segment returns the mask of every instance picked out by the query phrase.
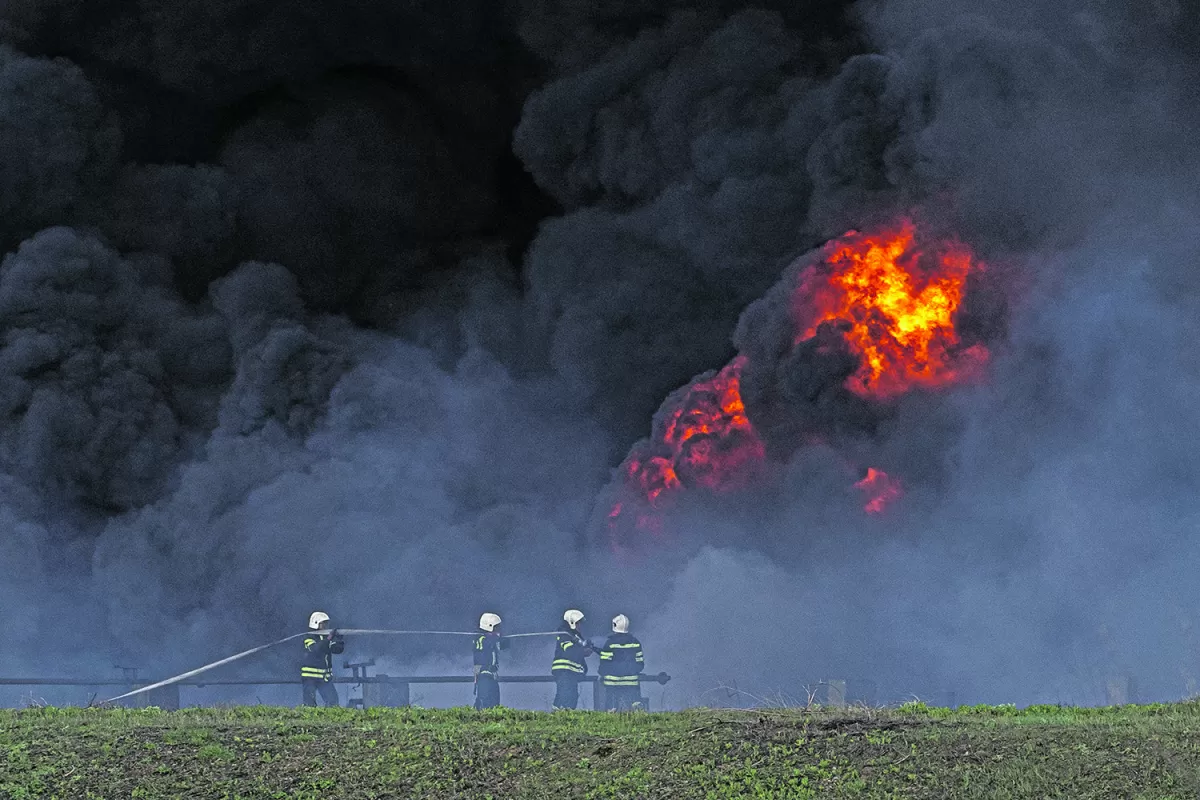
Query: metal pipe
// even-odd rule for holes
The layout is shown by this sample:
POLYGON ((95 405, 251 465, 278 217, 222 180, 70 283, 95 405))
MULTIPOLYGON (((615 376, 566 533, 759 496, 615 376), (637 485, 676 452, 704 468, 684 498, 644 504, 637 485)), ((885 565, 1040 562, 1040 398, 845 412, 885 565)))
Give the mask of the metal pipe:
MULTIPOLYGON (((150 685, 137 688, 101 702, 102 705, 122 700, 135 695, 152 691, 159 688, 180 683, 203 673, 303 636, 316 636, 331 635, 340 631, 336 629, 319 629, 291 635, 270 643, 258 646, 150 685)), ((430 631, 375 629, 345 629, 342 633, 346 635, 372 635, 409 636, 430 635, 475 636, 479 634, 472 632, 450 631, 430 631)), ((534 635, 557 635, 550 632, 540 632, 534 635)))
MULTIPOLYGON (((133 686, 142 688, 157 685, 153 682, 104 679, 42 678, 0 678, 0 686, 64 686, 87 687, 112 686, 133 686)), ((332 682, 344 684, 398 684, 402 683, 427 684, 472 683, 475 679, 471 676, 375 676, 366 678, 335 677, 332 682)), ((251 679, 178 680, 171 685, 198 687, 215 686, 291 685, 299 683, 299 678, 262 678, 251 679)), ((552 676, 500 675, 497 680, 504 683, 551 683, 555 680, 552 676)), ((671 678, 665 672, 654 675, 639 675, 640 682, 666 684, 671 678)), ((591 683, 597 681, 597 675, 580 676, 580 682, 591 683)))

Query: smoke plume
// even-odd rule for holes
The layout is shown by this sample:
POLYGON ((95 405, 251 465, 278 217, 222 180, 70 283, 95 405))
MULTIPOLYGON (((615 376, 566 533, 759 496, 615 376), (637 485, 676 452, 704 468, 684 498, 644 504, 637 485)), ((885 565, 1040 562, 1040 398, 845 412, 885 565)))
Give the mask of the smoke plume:
MULTIPOLYGON (((0 608, 15 625, 0 670, 103 675, 115 662, 162 674, 297 630, 315 607, 347 625, 470 630, 482 611, 500 612, 509 631, 548 629, 567 607, 583 607, 593 637, 624 612, 645 644, 649 670, 673 673, 665 703, 740 704, 800 695, 819 679, 872 682, 879 702, 914 695, 1009 702, 1102 701, 1105 680, 1131 675, 1147 699, 1172 699, 1196 691, 1198 457, 1196 321, 1200 307, 1196 24, 1182 4, 1063 4, 870 0, 808 4, 708 0, 422 4, 247 1, 162 3, 7 2, 0 14, 0 608), (796 329, 796 296, 827 273, 829 247, 913 220, 924 259, 950 241, 974 258, 954 320, 954 358, 977 346, 972 377, 870 393, 845 327, 854 310, 796 329), (609 522, 636 460, 662 456, 673 414, 694 400, 741 436, 729 473, 695 469, 615 542, 609 522), (886 503, 871 504, 870 468, 894 481, 886 503)), ((353 642, 355 652, 393 659, 399 669, 467 661, 459 642, 353 642)), ((550 654, 523 643, 510 671, 546 672, 550 654)), ((249 671, 291 670, 291 653, 249 671)))

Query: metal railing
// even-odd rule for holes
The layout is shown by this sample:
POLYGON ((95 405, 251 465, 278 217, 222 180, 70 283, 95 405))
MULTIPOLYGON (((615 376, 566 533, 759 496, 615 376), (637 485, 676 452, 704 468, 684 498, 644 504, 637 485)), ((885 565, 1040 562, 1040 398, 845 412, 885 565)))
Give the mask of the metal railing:
MULTIPOLYGON (((352 703, 361 707, 401 707, 410 705, 410 687, 415 684, 473 684, 474 677, 461 675, 409 676, 365 675, 365 669, 370 663, 344 665, 357 674, 350 676, 334 676, 333 683, 362 686, 363 698, 352 703)), ((131 701, 129 705, 152 706, 173 710, 180 708, 179 687, 265 686, 300 685, 299 677, 283 678, 261 678, 203 679, 185 680, 148 692, 131 701)), ((147 686, 157 681, 149 679, 11 678, 0 678, 0 686, 59 687, 119 687, 126 690, 147 686)), ((552 684, 555 678, 543 675, 500 675, 497 679, 500 683, 523 684, 552 684)), ((591 684, 593 708, 604 708, 604 685, 593 675, 580 677, 580 682, 591 684)), ((654 683, 665 685, 672 678, 665 673, 638 676, 640 683, 654 683)))

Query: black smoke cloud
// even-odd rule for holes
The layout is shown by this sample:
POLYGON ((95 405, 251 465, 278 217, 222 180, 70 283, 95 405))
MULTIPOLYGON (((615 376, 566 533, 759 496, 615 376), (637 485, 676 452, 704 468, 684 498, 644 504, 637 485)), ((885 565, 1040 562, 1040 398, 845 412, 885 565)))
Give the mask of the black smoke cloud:
POLYGON ((4 216, 5 244, 11 246, 40 228, 54 224, 86 221, 93 214, 117 167, 121 138, 114 116, 105 110, 94 88, 79 67, 63 59, 47 60, 27 57, 7 46, 0 45, 0 100, 5 123, 0 148, 4 153, 0 165, 0 213, 4 216))
POLYGON ((2 356, 4 366, 4 465, 42 495, 105 510, 129 510, 155 499, 184 443, 187 424, 204 424, 202 395, 214 395, 213 385, 227 369, 228 353, 220 347, 219 333, 175 298, 161 259, 126 260, 95 238, 59 226, 38 233, 5 259, 0 270, 0 317, 6 333, 2 356))
MULTIPOLYGON (((1196 468, 1169 439, 1191 440, 1190 421, 1171 431, 1150 421, 1165 399, 1196 374, 1181 340, 1194 301, 1191 292, 1176 293, 1178 264, 1194 262, 1195 245, 1178 211, 1197 207, 1189 178, 1170 172, 1195 121, 1182 80, 1195 69, 1180 51, 1160 51, 1150 84, 1139 79, 1131 53, 1100 47, 1122 15, 1076 17, 1066 34, 1055 24, 1021 26, 937 6, 937 21, 916 29, 871 27, 884 51, 852 57, 820 93, 821 129, 807 155, 813 188, 808 224, 830 236, 920 207, 972 244, 988 264, 996 297, 978 285, 968 327, 991 341, 994 369, 987 385, 938 396, 917 392, 880 414, 839 389, 853 365, 836 355, 794 352, 785 307, 786 281, 745 312, 734 341, 749 358, 745 373, 748 412, 771 440, 793 439, 814 428, 840 433, 839 454, 803 447, 749 498, 721 501, 693 492, 669 515, 690 546, 719 543, 727 549, 700 549, 679 578, 655 631, 684 647, 675 624, 714 628, 711 645, 799 663, 806 676, 882 677, 891 694, 956 686, 970 698, 1100 701, 1103 675, 1135 674, 1152 697, 1194 692, 1193 646, 1186 641, 1196 594, 1175 576, 1197 555, 1184 531, 1195 510, 1182 487, 1196 468), (846 455, 905 477, 908 497, 884 522, 853 514, 846 455), (750 599, 731 605, 720 599, 754 584, 750 599), (771 558, 729 552, 730 541, 771 558), (1008 291, 1019 297, 1007 320, 1008 291)), ((696 690, 739 683, 747 670, 731 657, 688 679, 696 690)), ((871 20, 893 19, 890 5, 864 9, 871 20)), ((1153 39, 1153 26, 1140 25, 1138 35, 1153 39)))
POLYGON ((814 122, 818 96, 813 68, 804 61, 804 38, 773 11, 749 10, 724 17, 679 10, 581 68, 571 69, 530 96, 514 145, 538 183, 570 211, 546 224, 530 250, 526 266, 530 302, 550 343, 552 364, 604 415, 633 411, 618 429, 627 435, 637 432, 666 392, 728 355, 728 337, 742 308, 770 285, 789 257, 812 240, 803 222, 811 187, 804 155, 817 131, 814 122))
MULTIPOLYGON (((118 662, 166 671, 295 629, 316 606, 351 624, 467 629, 481 611, 498 610, 512 629, 544 629, 566 605, 583 605, 597 634, 608 612, 631 614, 653 666, 677 674, 668 702, 743 702, 733 685, 759 696, 820 677, 874 678, 885 697, 952 688, 961 699, 1094 701, 1103 676, 1130 672, 1157 698, 1188 692, 1195 649, 1181 633, 1195 616, 1195 385, 1195 102, 1196 51, 1168 2, 1135 19, 1116 4, 1057 7, 903 0, 845 6, 713 2, 349 4, 255 2, 8 3, 0 14, 0 235, 0 400, 0 605, 23 621, 0 666, 93 672, 118 662), (974 247, 1005 289, 1004 329, 993 328, 991 379, 944 395, 909 396, 844 446, 906 477, 907 497, 885 518, 861 516, 836 451, 802 447, 741 501, 684 503, 673 522, 689 534, 641 562, 614 561, 593 524, 610 472, 668 392, 729 359, 739 318, 793 260, 825 239, 916 208, 974 247)), ((532 649, 523 666, 545 669, 532 649)))

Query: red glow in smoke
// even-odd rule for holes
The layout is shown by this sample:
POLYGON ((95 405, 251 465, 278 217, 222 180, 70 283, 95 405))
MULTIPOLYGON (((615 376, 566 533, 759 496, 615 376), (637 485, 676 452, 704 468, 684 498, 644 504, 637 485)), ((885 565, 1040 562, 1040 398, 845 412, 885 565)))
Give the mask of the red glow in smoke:
POLYGON ((854 484, 855 488, 861 490, 868 498, 863 507, 868 514, 878 514, 884 511, 888 504, 902 496, 902 487, 899 480, 891 477, 884 471, 871 467, 864 478, 854 484))
MULTIPOLYGON (((627 457, 624 467, 626 486, 634 486, 652 509, 659 509, 685 487, 701 487, 713 493, 722 493, 742 487, 754 476, 756 467, 765 461, 765 450, 762 442, 749 423, 739 389, 740 372, 745 362, 740 356, 711 377, 693 382, 685 396, 668 417, 660 438, 652 447, 637 448, 627 457)), ((655 533, 661 530, 658 518, 643 513, 637 517, 635 528, 655 533)), ((625 505, 617 502, 609 516, 611 525, 623 515, 625 505)))
POLYGON ((673 412, 665 429, 663 442, 672 452, 671 462, 677 475, 684 475, 689 485, 701 486, 716 492, 737 488, 752 466, 763 460, 765 451, 761 441, 750 425, 740 393, 740 374, 745 362, 744 357, 737 357, 712 378, 695 383, 690 387, 686 401, 673 412))
MULTIPOLYGON (((963 346, 953 321, 966 293, 967 275, 981 268, 965 245, 953 240, 918 244, 914 225, 905 219, 894 227, 869 234, 851 232, 825 246, 819 259, 801 274, 791 304, 796 345, 810 340, 824 323, 835 326, 850 351, 858 356, 860 366, 846 381, 845 388, 863 397, 884 401, 917 388, 942 388, 978 376, 990 356, 984 345, 963 346)), ((681 395, 656 438, 636 446, 624 462, 625 485, 634 495, 630 502, 616 503, 608 518, 613 533, 633 515, 633 528, 659 536, 663 528, 657 513, 682 491, 697 488, 713 493, 731 492, 752 482, 766 463, 765 447, 747 416, 738 385, 747 359, 740 355, 713 376, 693 382, 681 395)), ((864 512, 877 515, 903 494, 901 481, 872 466, 854 487, 865 493, 864 512)))

